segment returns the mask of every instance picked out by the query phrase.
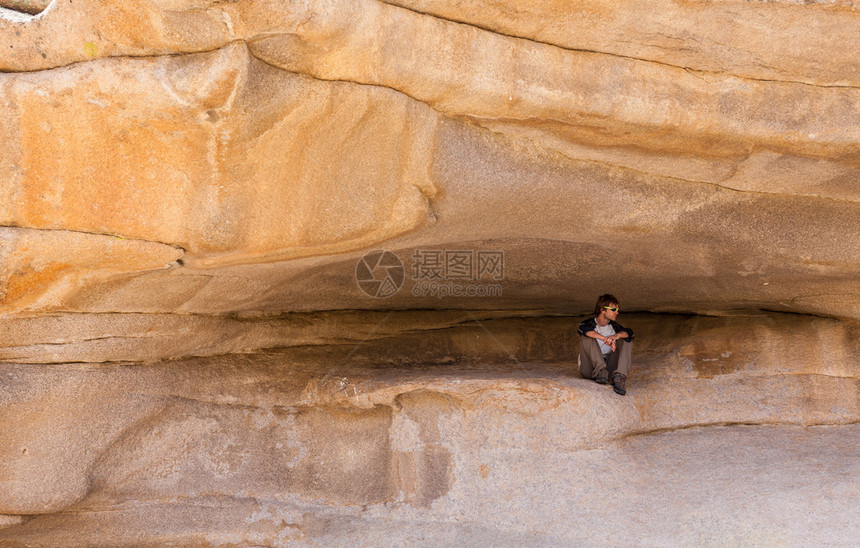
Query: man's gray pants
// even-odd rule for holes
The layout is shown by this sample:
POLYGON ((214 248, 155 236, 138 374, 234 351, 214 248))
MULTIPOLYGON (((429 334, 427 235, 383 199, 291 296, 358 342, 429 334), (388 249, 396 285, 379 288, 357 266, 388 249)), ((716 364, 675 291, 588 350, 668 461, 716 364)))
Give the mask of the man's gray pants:
POLYGON ((626 377, 630 368, 632 347, 632 342, 621 339, 616 341, 616 350, 604 356, 601 351, 597 339, 581 336, 580 341, 579 369, 582 377, 595 380, 604 368, 608 371, 608 376, 610 380, 615 372, 620 373, 626 377))

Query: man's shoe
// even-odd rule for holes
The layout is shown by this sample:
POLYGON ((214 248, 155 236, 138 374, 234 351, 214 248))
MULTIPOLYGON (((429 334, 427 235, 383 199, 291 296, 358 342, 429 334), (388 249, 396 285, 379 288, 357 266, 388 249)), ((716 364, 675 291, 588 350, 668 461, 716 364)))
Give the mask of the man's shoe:
POLYGON ((618 394, 622 396, 626 394, 625 384, 626 378, 624 375, 620 374, 613 375, 612 383, 614 391, 618 394))
POLYGON ((600 371, 595 378, 595 382, 599 384, 604 385, 609 384, 609 380, 608 373, 605 369, 601 371, 600 371))

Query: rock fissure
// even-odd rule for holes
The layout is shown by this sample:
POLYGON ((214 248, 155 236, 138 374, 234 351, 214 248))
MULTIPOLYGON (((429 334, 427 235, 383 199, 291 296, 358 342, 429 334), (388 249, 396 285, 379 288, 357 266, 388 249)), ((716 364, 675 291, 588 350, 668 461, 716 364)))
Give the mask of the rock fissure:
MULTIPOLYGON (((698 68, 672 64, 646 58, 641 58, 597 50, 569 48, 550 42, 541 41, 522 36, 507 34, 462 21, 447 19, 432 14, 416 11, 406 7, 380 0, 379 3, 442 21, 474 28, 500 36, 516 40, 538 44, 568 52, 598 55, 657 65, 684 71, 700 78, 704 75, 723 78, 728 77, 743 81, 784 84, 792 84, 825 89, 843 89, 860 90, 860 86, 833 84, 825 84, 799 80, 758 78, 720 71, 710 71, 698 68)), ((238 41, 251 45, 262 40, 274 37, 290 36, 294 33, 272 31, 254 34, 248 37, 238 38, 234 37, 212 48, 158 53, 125 54, 108 57, 102 57, 98 59, 107 59, 172 57, 214 52, 227 46, 231 43, 238 41)), ((0 73, 8 74, 42 72, 65 68, 78 64, 91 62, 93 60, 83 60, 66 64, 29 70, 0 70, 0 73)), ((341 79, 327 79, 301 72, 296 72, 322 81, 351 83, 361 85, 382 87, 406 94, 401 89, 380 84, 341 79)), ((262 58, 254 56, 259 60, 276 68, 284 69, 276 65, 272 65, 262 58)), ((425 102, 412 97, 415 101, 425 102)))
MULTIPOLYGON (((114 336, 108 336, 88 338, 77 339, 65 341, 53 342, 40 342, 35 344, 17 345, 6 345, 2 348, 24 348, 62 346, 100 341, 112 340, 135 339, 146 339, 151 337, 143 335, 116 335, 114 336)), ((4 357, 1 361, 14 361, 18 358, 12 357, 4 357)))
POLYGON ((22 224, 6 224, 0 225, 0 229, 17 229, 31 231, 50 233, 65 233, 78 234, 92 236, 100 236, 130 242, 141 242, 162 245, 170 247, 185 254, 186 252, 185 248, 178 244, 174 243, 135 238, 112 233, 81 230, 69 228, 53 228, 34 226, 30 226, 22 224))
MULTIPOLYGON (((688 430, 734 427, 765 427, 772 426, 776 427, 785 426, 809 428, 826 428, 844 426, 855 426, 860 424, 860 420, 856 420, 845 422, 816 422, 802 423, 775 421, 761 422, 739 421, 696 423, 681 426, 673 427, 658 428, 647 430, 632 432, 626 434, 609 442, 610 443, 643 437, 653 436, 657 436, 668 433, 690 431, 688 430)), ((594 450, 601 446, 596 446, 594 450)))
POLYGON ((497 35, 516 40, 538 44, 570 52, 591 54, 630 60, 636 62, 649 63, 674 69, 683 70, 697 77, 704 75, 718 77, 728 77, 740 80, 770 83, 776 83, 795 84, 827 89, 860 89, 860 87, 856 86, 837 84, 825 84, 801 80, 756 78, 733 73, 726 71, 711 71, 698 68, 672 64, 647 58, 630 56, 605 51, 580 48, 569 48, 553 42, 543 41, 530 37, 504 33, 498 30, 462 20, 448 19, 438 15, 420 11, 395 3, 382 0, 376 0, 381 3, 398 8, 423 16, 447 22, 474 28, 497 35))
MULTIPOLYGON (((701 185, 742 195, 778 196, 805 199, 813 199, 832 200, 837 202, 858 203, 860 199, 841 198, 810 194, 800 196, 794 194, 757 190, 741 189, 723 184, 730 180, 734 174, 729 175, 722 182, 716 182, 678 177, 657 170, 648 171, 609 161, 603 161, 570 154, 564 151, 556 150, 529 136, 519 136, 518 140, 527 141, 540 148, 561 154, 573 161, 604 166, 615 169, 622 169, 633 174, 637 174, 686 184, 701 185)), ((483 130, 504 138, 508 137, 507 133, 492 128, 489 123, 494 122, 512 120, 516 122, 527 123, 535 120, 530 118, 512 119, 485 119, 464 115, 463 119, 471 121, 483 130)), ((562 124, 569 124, 565 120, 547 118, 542 120, 556 122, 562 124)), ((740 163, 735 169, 737 171, 740 167, 740 163)))

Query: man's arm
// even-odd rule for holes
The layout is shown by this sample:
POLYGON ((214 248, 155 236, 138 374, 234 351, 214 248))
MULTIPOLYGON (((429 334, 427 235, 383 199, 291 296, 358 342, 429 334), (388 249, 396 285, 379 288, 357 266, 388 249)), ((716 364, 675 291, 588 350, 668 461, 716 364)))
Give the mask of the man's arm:
POLYGON ((617 340, 622 339, 629 339, 629 333, 625 330, 623 330, 618 332, 613 335, 606 337, 603 339, 605 343, 613 345, 617 340))
POLYGON ((605 344, 609 345, 614 352, 616 348, 616 341, 624 339, 623 340, 631 341, 633 338, 633 331, 630 329, 622 326, 616 322, 610 322, 615 331, 614 335, 609 336, 604 339, 605 344))
POLYGON ((579 326, 577 330, 578 334, 582 336, 587 336, 587 332, 593 332, 596 325, 592 320, 584 320, 579 326))
MULTIPOLYGON (((617 332, 615 335, 608 336, 604 336, 597 332, 593 330, 587 331, 582 334, 583 336, 602 341, 609 346, 612 351, 615 351, 615 341, 619 338, 621 338, 617 332)), ((626 338, 626 333, 622 331, 621 333, 624 334, 624 338, 626 338)))
POLYGON ((632 329, 625 327, 621 325, 616 322, 611 322, 611 324, 616 333, 614 336, 614 340, 623 339, 630 341, 632 341, 634 337, 634 333, 632 329))
POLYGON ((604 336, 592 330, 593 331, 588 331, 584 333, 584 336, 591 338, 600 340, 608 344, 609 340, 614 337, 617 338, 617 334, 610 336, 604 336))

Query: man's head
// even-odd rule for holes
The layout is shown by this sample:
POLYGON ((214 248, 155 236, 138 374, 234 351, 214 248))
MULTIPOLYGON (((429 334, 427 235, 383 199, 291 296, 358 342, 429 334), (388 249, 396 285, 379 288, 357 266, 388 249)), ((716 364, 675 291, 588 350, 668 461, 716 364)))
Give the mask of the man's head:
POLYGON ((602 294, 597 300, 595 307, 594 314, 599 316, 602 312, 606 318, 614 320, 618 313, 619 301, 616 297, 611 294, 602 294), (615 307, 615 311, 609 310, 615 307))

